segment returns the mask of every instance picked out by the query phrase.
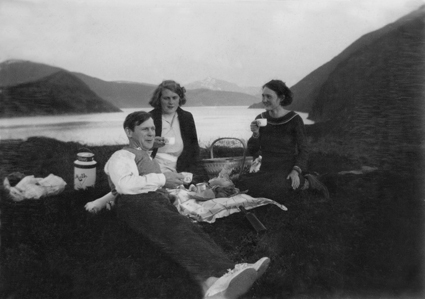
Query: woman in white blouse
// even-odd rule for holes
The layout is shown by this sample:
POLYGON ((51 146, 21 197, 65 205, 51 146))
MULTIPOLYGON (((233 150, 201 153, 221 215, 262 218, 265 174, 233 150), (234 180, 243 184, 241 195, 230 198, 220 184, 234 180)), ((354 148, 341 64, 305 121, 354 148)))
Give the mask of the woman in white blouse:
POLYGON ((200 152, 196 128, 193 116, 190 112, 184 110, 180 107, 186 103, 185 88, 178 83, 172 80, 165 80, 155 90, 149 103, 154 109, 150 111, 156 128, 156 135, 155 142, 153 147, 152 156, 160 165, 162 172, 172 171, 173 172, 190 172, 196 174, 198 165, 200 152), (171 138, 172 142, 167 142, 171 138))

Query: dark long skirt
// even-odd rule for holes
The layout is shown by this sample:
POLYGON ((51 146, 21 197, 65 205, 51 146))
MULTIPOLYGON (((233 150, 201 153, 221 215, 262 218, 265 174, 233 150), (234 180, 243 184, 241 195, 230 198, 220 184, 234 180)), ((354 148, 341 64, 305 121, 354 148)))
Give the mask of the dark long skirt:
POLYGON ((157 192, 150 192, 145 194, 131 195, 119 195, 117 199, 117 216, 124 221, 135 231, 142 234, 158 246, 173 259, 187 270, 197 281, 202 282, 212 276, 220 277, 229 269, 233 268, 235 264, 229 260, 220 247, 203 231, 198 226, 194 224, 187 218, 178 213, 175 207, 163 193, 157 192))
MULTIPOLYGON (((248 190, 247 194, 253 197, 263 197, 271 199, 284 204, 285 199, 290 192, 294 192, 291 186, 291 180, 287 178, 292 169, 292 163, 287 165, 281 165, 279 168, 275 167, 272 171, 269 167, 256 173, 251 173, 244 175, 234 184, 242 191, 248 190)), ((301 189, 305 182, 304 176, 299 174, 300 181, 300 185, 297 190, 301 189)))

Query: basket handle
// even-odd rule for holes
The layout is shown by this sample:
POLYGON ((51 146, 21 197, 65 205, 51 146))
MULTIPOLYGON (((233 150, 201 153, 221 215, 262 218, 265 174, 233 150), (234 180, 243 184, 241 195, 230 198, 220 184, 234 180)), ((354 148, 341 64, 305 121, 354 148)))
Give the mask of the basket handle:
POLYGON ((214 158, 213 153, 213 148, 215 143, 221 140, 226 139, 232 139, 237 140, 242 144, 243 148, 243 156, 241 168, 240 173, 241 176, 245 163, 246 157, 246 148, 245 144, 241 139, 233 137, 222 137, 213 141, 210 147, 210 154, 211 158, 214 158))

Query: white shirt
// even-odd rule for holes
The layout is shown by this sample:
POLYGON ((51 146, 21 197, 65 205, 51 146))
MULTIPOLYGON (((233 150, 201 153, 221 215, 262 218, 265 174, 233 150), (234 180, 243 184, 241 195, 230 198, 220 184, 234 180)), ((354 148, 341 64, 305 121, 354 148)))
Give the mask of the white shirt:
POLYGON ((155 191, 165 185, 166 182, 165 175, 161 173, 151 173, 143 176, 139 175, 139 171, 135 162, 135 155, 127 150, 120 150, 115 152, 107 162, 104 168, 105 173, 109 176, 119 194, 135 194, 146 193, 151 191, 155 191))

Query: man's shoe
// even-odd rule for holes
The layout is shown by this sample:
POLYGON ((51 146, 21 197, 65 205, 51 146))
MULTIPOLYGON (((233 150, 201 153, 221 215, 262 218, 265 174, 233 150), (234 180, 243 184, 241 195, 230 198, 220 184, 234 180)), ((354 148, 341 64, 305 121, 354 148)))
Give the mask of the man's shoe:
POLYGON ((326 199, 329 199, 329 192, 326 186, 321 182, 319 180, 316 175, 310 174, 306 174, 305 177, 309 182, 309 188, 317 191, 322 192, 326 199))
POLYGON ((252 268, 256 270, 257 274, 257 278, 260 278, 264 273, 268 267, 270 262, 270 259, 267 257, 263 257, 255 263, 253 264, 246 263, 238 264, 234 267, 237 268, 242 268, 240 269, 248 268, 252 268))
POLYGON ((239 267, 235 267, 235 268, 222 276, 206 291, 204 298, 207 299, 219 299, 217 298, 226 299, 236 299, 240 296, 247 292, 257 278, 257 271, 251 267, 247 267, 242 269, 239 267))

